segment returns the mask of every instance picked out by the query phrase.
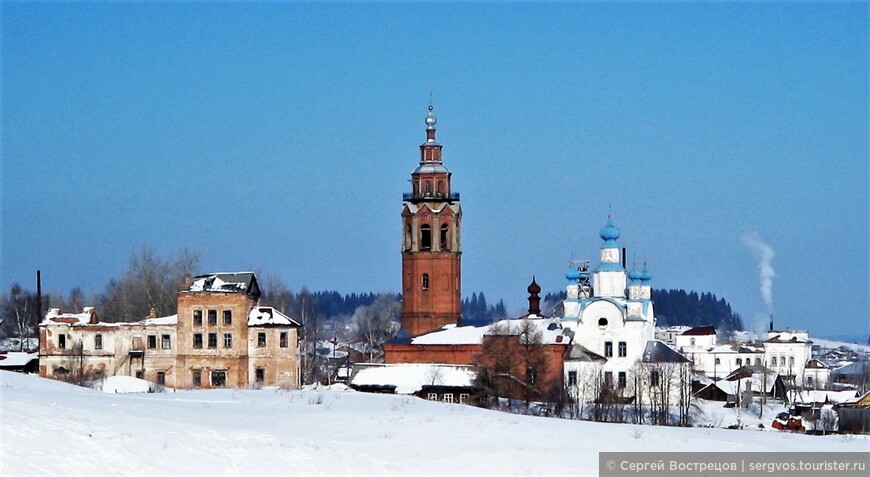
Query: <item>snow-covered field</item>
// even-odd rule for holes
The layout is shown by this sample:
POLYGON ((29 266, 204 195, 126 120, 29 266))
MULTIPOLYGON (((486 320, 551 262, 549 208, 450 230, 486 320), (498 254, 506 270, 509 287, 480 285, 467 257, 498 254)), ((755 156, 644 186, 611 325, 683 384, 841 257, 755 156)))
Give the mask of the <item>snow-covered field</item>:
POLYGON ((723 429, 675 428, 597 423, 513 415, 456 404, 429 402, 414 397, 367 394, 344 390, 207 390, 149 394, 121 394, 105 393, 27 375, 0 371, 0 475, 190 475, 201 474, 262 475, 428 474, 493 475, 596 475, 600 451, 869 451, 870 441, 866 436, 809 436, 770 431, 732 431, 723 429))

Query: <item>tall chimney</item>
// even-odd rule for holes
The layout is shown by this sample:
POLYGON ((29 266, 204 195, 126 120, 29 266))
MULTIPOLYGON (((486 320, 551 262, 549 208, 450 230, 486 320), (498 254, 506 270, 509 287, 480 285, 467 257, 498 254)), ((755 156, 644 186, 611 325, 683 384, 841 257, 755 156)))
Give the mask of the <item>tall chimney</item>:
POLYGON ((36 274, 36 304, 35 309, 36 319, 35 321, 36 325, 37 345, 37 349, 40 349, 40 340, 39 323, 43 320, 42 311, 42 298, 41 275, 41 271, 37 269, 36 274))

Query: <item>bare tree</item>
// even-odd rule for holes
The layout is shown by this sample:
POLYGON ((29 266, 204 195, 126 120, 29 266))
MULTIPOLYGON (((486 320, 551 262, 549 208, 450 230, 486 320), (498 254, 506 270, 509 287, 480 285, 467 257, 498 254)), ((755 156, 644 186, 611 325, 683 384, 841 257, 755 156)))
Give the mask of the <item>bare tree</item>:
POLYGON ((376 356, 380 356, 383 343, 393 338, 400 328, 399 321, 399 315, 401 304, 393 294, 384 293, 378 295, 374 302, 369 306, 361 306, 357 308, 352 318, 359 337, 366 345, 366 349, 369 356, 369 362, 374 362, 376 356))

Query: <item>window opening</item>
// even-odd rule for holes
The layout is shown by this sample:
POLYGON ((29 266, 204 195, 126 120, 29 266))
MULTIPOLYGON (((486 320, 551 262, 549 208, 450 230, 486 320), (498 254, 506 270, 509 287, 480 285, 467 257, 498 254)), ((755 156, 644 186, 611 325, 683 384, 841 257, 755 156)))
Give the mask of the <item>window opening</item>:
POLYGON ((232 310, 223 310, 223 324, 226 325, 231 325, 232 323, 232 310))
POLYGON ((287 348, 288 346, 288 333, 286 332, 281 332, 279 336, 279 346, 282 348, 287 348))
POLYGON ((211 326, 215 326, 217 323, 217 310, 213 309, 209 309, 208 312, 208 325, 211 326))
POLYGON ((103 348, 102 338, 102 334, 96 334, 94 338, 94 345, 95 349, 100 350, 103 348))
POLYGON ((621 357, 626 357, 627 355, 627 346, 626 342, 619 342, 618 347, 618 356, 621 357))
POLYGON ((211 385, 215 387, 222 387, 226 386, 226 371, 211 371, 211 385))
POLYGON ((208 336, 208 348, 216 348, 217 346, 217 333, 209 333, 208 336))
POLYGON ((198 310, 193 310, 193 325, 196 326, 202 326, 203 323, 202 318, 202 310, 196 309, 198 310))
POLYGON ((431 250, 431 227, 427 224, 421 225, 421 243, 420 248, 423 250, 431 250))
POLYGON ((447 224, 443 224, 441 227, 440 240, 441 248, 444 250, 450 250, 450 244, 448 238, 449 232, 449 228, 447 224))
POLYGON ((604 356, 609 358, 613 356, 613 344, 611 341, 607 341, 604 345, 604 356))
POLYGON ((422 289, 424 290, 428 290, 430 285, 429 275, 424 273, 422 277, 422 289))
POLYGON ((259 332, 258 335, 258 339, 257 346, 260 347, 265 347, 266 345, 266 333, 264 332, 259 332))
POLYGON ((192 337, 194 338, 193 343, 193 347, 196 349, 201 349, 203 346, 203 337, 202 333, 197 333, 192 337))
POLYGON ((171 340, 170 335, 166 334, 162 334, 162 349, 170 349, 171 347, 171 340))
POLYGON ((232 334, 230 333, 224 333, 224 347, 227 348, 232 348, 232 334))

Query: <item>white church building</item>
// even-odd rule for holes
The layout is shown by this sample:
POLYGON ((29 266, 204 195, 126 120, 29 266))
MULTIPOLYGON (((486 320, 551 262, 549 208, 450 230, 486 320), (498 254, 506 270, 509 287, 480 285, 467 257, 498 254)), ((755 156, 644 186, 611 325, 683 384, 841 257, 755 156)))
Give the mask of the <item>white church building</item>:
MULTIPOLYGON (((630 381, 640 377, 657 385, 657 366, 674 365, 684 367, 686 373, 690 365, 688 360, 661 341, 655 339, 655 318, 650 281, 652 277, 645 264, 642 271, 633 270, 625 272, 624 253, 616 243, 621 234, 609 217, 607 224, 600 232, 602 242, 599 264, 590 272, 588 262, 573 262, 566 276, 569 282, 566 288, 567 298, 563 301, 564 312, 561 321, 563 327, 574 332, 573 346, 565 360, 565 376, 569 391, 574 388, 575 396, 582 397, 585 392, 577 392, 576 388, 587 386, 589 381, 601 376, 604 386, 628 397, 632 394, 630 381)), ((584 396, 588 400, 597 396, 584 396)))

